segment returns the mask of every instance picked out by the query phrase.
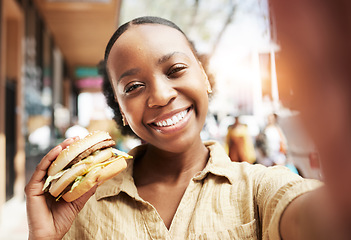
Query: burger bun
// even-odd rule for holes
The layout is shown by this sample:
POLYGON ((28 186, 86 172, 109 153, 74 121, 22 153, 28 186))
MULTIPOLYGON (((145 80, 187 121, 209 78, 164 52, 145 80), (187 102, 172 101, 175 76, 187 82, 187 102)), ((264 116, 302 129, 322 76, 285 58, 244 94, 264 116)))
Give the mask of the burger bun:
POLYGON ((94 169, 89 172, 79 184, 79 185, 72 190, 65 193, 62 197, 66 202, 70 202, 75 200, 77 199, 87 192, 97 184, 101 184, 117 175, 127 167, 127 163, 125 159, 119 156, 116 160, 103 168, 97 169, 95 172, 94 169))

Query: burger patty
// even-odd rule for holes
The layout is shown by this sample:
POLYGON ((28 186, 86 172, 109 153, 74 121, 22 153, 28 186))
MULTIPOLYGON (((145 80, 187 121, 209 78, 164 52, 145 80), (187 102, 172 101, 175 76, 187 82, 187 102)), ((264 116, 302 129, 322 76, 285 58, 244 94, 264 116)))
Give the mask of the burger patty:
POLYGON ((113 140, 106 140, 101 142, 100 142, 87 149, 81 153, 68 164, 65 168, 66 169, 77 163, 83 159, 87 157, 94 152, 101 149, 105 149, 106 148, 115 146, 115 141, 113 140))

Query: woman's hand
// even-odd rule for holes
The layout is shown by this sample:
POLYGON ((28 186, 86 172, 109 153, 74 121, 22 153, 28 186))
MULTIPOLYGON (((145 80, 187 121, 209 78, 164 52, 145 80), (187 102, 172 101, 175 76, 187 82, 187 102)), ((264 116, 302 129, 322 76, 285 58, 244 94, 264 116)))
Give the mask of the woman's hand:
POLYGON ((38 165, 29 182, 25 189, 29 232, 29 239, 61 239, 70 228, 73 221, 79 212, 83 207, 89 198, 94 194, 96 187, 95 187, 78 199, 72 202, 68 203, 62 199, 58 201, 48 193, 43 192, 43 188, 47 171, 50 165, 56 158, 61 151, 69 145, 79 138, 69 138, 51 150, 41 161, 38 165))

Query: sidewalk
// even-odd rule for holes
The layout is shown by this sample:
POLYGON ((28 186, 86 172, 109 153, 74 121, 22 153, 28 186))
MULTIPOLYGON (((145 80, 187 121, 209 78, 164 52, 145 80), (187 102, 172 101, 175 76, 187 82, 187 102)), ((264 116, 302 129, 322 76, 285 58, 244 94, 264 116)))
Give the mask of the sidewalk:
POLYGON ((25 202, 26 201, 14 198, 8 201, 3 205, 1 210, 0 227, 0 240, 24 240, 28 239, 28 230, 26 214, 25 202))

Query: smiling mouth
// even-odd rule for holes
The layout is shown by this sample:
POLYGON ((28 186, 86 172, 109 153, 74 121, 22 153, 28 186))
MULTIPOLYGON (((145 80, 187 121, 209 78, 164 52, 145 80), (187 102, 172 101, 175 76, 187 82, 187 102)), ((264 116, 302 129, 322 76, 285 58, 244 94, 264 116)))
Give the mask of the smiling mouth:
POLYGON ((178 123, 186 116, 190 109, 190 106, 189 108, 176 114, 169 118, 159 121, 152 123, 152 125, 159 127, 167 127, 175 125, 178 123))

